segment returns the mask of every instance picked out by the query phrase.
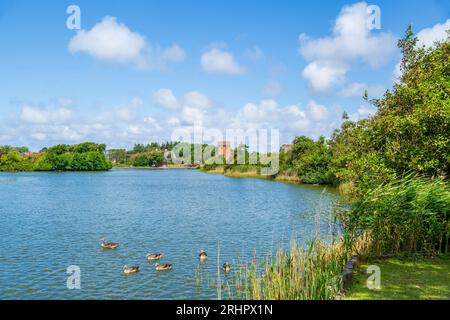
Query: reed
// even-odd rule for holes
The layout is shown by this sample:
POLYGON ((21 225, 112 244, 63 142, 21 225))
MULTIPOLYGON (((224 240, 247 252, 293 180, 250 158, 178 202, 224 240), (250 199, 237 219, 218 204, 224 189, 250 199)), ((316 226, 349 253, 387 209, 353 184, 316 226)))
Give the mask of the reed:
POLYGON ((276 254, 259 261, 254 257, 250 263, 240 264, 234 278, 235 293, 239 298, 247 300, 333 300, 342 289, 342 283, 341 274, 345 265, 351 256, 355 254, 361 255, 367 249, 370 238, 366 234, 355 240, 345 236, 332 243, 327 243, 321 240, 314 240, 303 248, 293 241, 288 251, 281 249, 277 250, 276 254))
POLYGON ((450 219, 450 190, 448 182, 441 179, 424 179, 413 176, 408 177, 379 186, 367 192, 353 205, 351 209, 340 213, 340 218, 344 223, 347 232, 357 234, 363 231, 369 231, 373 237, 371 252, 375 255, 385 254, 414 253, 420 252, 425 253, 449 253, 450 219))

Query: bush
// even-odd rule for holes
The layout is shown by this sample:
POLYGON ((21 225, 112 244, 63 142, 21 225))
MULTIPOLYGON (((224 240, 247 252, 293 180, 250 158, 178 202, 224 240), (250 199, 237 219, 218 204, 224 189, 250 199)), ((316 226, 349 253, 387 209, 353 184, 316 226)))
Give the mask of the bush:
POLYGON ((132 162, 133 166, 138 167, 154 167, 161 166, 165 161, 164 154, 161 152, 151 152, 147 153, 139 153, 134 156, 133 155, 132 162))

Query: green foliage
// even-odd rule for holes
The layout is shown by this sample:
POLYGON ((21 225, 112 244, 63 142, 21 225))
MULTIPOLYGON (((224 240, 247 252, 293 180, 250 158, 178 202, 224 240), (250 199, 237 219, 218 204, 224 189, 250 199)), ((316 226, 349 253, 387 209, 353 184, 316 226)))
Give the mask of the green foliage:
POLYGON ((71 164, 70 163, 71 170, 78 171, 92 171, 107 170, 111 168, 111 163, 107 160, 103 154, 97 151, 88 151, 81 153, 75 153, 73 156, 71 164))
POLYGON ((356 122, 345 120, 340 129, 335 132, 331 140, 330 146, 333 155, 330 170, 341 182, 352 185, 352 190, 359 195, 370 189, 411 172, 430 177, 436 176, 449 177, 450 159, 450 47, 449 38, 431 48, 425 49, 417 46, 417 40, 409 27, 405 37, 398 42, 403 54, 401 66, 402 75, 392 91, 387 91, 381 99, 370 100, 379 111, 369 119, 356 122))
POLYGON ((104 153, 106 145, 88 142, 75 145, 58 145, 48 148, 43 149, 40 153, 32 153, 28 154, 28 148, 25 147, 15 148, 7 146, 5 147, 0 147, 0 171, 93 171, 99 171, 108 170, 112 167, 110 161, 105 157, 104 153))
POLYGON ((107 150, 106 153, 108 157, 114 166, 123 167, 128 167, 132 166, 139 167, 152 167, 159 166, 172 162, 165 159, 165 153, 174 149, 178 142, 171 142, 167 141, 160 144, 155 142, 152 142, 146 145, 142 144, 135 144, 132 150, 120 149, 115 149, 107 150))
POLYGON ((281 150, 279 155, 280 167, 279 175, 286 175, 290 176, 293 172, 299 178, 301 182, 309 184, 333 184, 337 182, 334 176, 330 171, 329 167, 332 158, 332 154, 325 138, 321 137, 316 141, 310 138, 303 136, 299 136, 294 139, 292 149, 288 152, 281 150))
POLYGON ((110 161, 106 158, 104 154, 106 147, 104 144, 97 144, 90 142, 87 142, 75 145, 57 145, 47 149, 43 153, 43 154, 35 163, 34 169, 38 171, 102 171, 111 169, 112 166, 110 161))
POLYGON ((124 149, 112 149, 107 151, 107 155, 111 162, 115 165, 126 165, 130 160, 130 154, 124 149))
POLYGON ((133 154, 149 152, 156 151, 172 150, 179 142, 174 142, 168 141, 160 144, 156 142, 152 142, 146 145, 142 144, 135 144, 132 151, 131 151, 133 154))
POLYGON ((346 121, 342 124, 341 129, 334 133, 330 142, 330 148, 332 155, 330 163, 330 172, 342 183, 353 186, 350 190, 352 193, 359 194, 364 191, 386 182, 390 181, 396 177, 396 173, 395 169, 388 166, 382 153, 378 152, 372 148, 370 142, 372 138, 368 125, 369 121, 365 119, 357 122, 346 121))
POLYGON ((154 167, 159 166, 163 164, 165 160, 163 153, 159 152, 149 152, 147 153, 139 153, 135 155, 132 159, 132 162, 133 166, 140 167, 149 167, 147 166, 154 167))
POLYGON ((370 231, 373 239, 373 252, 378 254, 385 253, 413 252, 422 251, 435 252, 435 250, 448 252, 449 248, 450 228, 450 189, 448 183, 440 179, 429 180, 412 176, 384 184, 368 191, 355 203, 349 211, 341 213, 341 218, 349 231, 354 232, 370 231))
POLYGON ((323 136, 316 141, 306 137, 302 136, 295 139, 292 152, 294 168, 302 182, 306 183, 321 184, 331 184, 334 182, 334 178, 329 170, 329 166, 332 156, 323 136))
POLYGON ((26 156, 19 153, 16 148, 4 148, 0 156, 0 171, 31 171, 33 166, 31 158, 26 156))

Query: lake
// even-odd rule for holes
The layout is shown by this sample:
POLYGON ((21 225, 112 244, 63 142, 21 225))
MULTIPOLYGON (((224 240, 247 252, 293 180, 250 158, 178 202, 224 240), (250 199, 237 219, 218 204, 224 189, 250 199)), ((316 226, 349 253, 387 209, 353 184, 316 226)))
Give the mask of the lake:
POLYGON ((217 299, 217 292, 209 280, 217 278, 217 261, 219 249, 220 266, 226 260, 236 264, 238 260, 250 261, 255 254, 259 257, 269 254, 281 246, 288 247, 293 238, 304 244, 314 236, 326 237, 334 232, 330 209, 339 199, 338 195, 323 188, 289 184, 259 179, 238 179, 191 170, 144 170, 116 169, 108 172, 90 173, 0 173, 0 299, 217 299), (145 254, 161 251, 165 256, 162 262, 173 263, 173 270, 168 272, 156 272, 153 263, 147 262, 145 254), (68 290, 67 285, 67 268, 73 264, 81 269, 81 289, 68 290), (120 245, 117 250, 102 250, 98 240, 103 237, 120 245), (124 275, 121 268, 125 265, 140 265, 141 271, 134 275, 124 275), (210 259, 199 265, 198 254, 200 249, 207 250, 210 259), (197 270, 201 270, 203 280, 196 286, 197 270))

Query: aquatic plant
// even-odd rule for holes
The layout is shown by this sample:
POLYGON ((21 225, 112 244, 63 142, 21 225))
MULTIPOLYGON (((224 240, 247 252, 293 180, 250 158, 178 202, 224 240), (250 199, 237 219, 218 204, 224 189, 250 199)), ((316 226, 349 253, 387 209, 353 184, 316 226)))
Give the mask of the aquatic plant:
POLYGON ((366 233, 356 239, 346 236, 332 243, 327 243, 321 240, 313 240, 306 246, 299 246, 297 242, 293 241, 288 251, 281 248, 276 252, 275 256, 270 256, 258 261, 255 256, 250 263, 240 263, 234 275, 234 287, 236 296, 241 299, 252 300, 326 300, 335 299, 336 295, 342 291, 342 281, 341 274, 345 265, 351 256, 355 254, 361 255, 367 250, 370 237, 366 233))
POLYGON ((363 231, 370 231, 373 238, 371 251, 375 254, 426 252, 430 253, 437 252, 449 253, 450 223, 450 188, 447 181, 440 179, 426 179, 411 175, 401 179, 387 183, 370 190, 353 205, 351 209, 340 213, 340 217, 344 224, 347 231, 357 235, 363 231))

